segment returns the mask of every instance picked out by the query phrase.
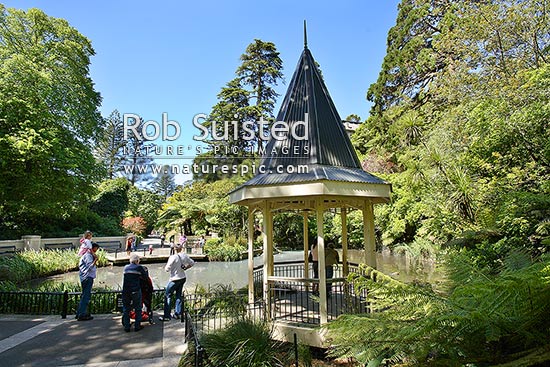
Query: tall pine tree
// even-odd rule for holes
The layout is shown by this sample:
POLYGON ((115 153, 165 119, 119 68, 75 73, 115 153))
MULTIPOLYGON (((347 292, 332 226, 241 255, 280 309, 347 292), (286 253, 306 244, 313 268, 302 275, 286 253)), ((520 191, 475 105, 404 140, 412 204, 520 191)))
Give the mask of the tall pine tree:
MULTIPOLYGON (((148 143, 148 140, 142 139, 132 133, 128 135, 124 145, 122 155, 123 155, 120 173, 129 180, 132 185, 145 184, 149 183, 153 178, 151 169, 154 162, 153 158, 151 158, 151 153, 155 147, 154 144, 148 143)), ((145 122, 141 117, 136 130, 139 131, 143 131, 143 125, 145 122)))
POLYGON ((125 145, 125 141, 123 139, 123 123, 119 111, 115 109, 106 120, 102 133, 94 150, 94 154, 99 161, 103 163, 107 171, 108 179, 113 179, 117 173, 121 170, 124 159, 122 150, 125 145))
POLYGON ((213 181, 234 175, 234 173, 206 172, 214 164, 232 165, 237 164, 246 164, 246 159, 251 158, 263 142, 259 136, 257 123, 262 119, 267 123, 273 121, 273 111, 278 95, 274 88, 282 79, 282 62, 274 44, 256 39, 247 48, 245 53, 241 56, 242 64, 237 68, 236 77, 230 81, 223 87, 218 95, 218 103, 212 107, 212 111, 204 125, 210 128, 216 138, 208 141, 208 152, 198 155, 195 159, 196 164, 204 167, 205 173, 201 171, 193 177, 208 181, 213 181), (243 124, 251 122, 249 126, 253 132, 255 139, 250 139, 250 134, 243 129, 243 124))
MULTIPOLYGON (((255 103, 247 108, 248 112, 245 114, 259 122, 261 118, 267 122, 273 121, 273 111, 276 100, 279 95, 274 88, 283 79, 282 68, 283 70, 282 61, 276 48, 272 42, 265 42, 256 38, 247 48, 245 52, 241 57, 242 63, 238 68, 236 73, 242 85, 248 88, 249 92, 249 98, 254 99, 255 103)), ((257 149, 262 148, 263 142, 260 136, 256 134, 257 139, 256 142, 257 149)))
POLYGON ((154 193, 162 197, 166 201, 175 191, 177 187, 175 181, 173 172, 171 170, 169 165, 164 165, 161 172, 157 176, 153 181, 152 187, 154 193))

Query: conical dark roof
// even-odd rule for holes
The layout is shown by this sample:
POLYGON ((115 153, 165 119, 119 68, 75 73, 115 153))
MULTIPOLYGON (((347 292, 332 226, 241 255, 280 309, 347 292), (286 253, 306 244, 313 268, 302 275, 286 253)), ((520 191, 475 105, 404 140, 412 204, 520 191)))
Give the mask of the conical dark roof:
POLYGON ((384 183, 384 181, 364 171, 348 136, 314 59, 309 49, 305 46, 278 114, 276 121, 286 122, 290 127, 290 131, 295 130, 296 134, 288 133, 281 139, 271 138, 266 147, 263 156, 262 165, 267 168, 264 173, 260 173, 242 186, 280 184, 309 181, 328 180, 349 182, 384 183), (295 173, 299 166, 308 166, 307 173, 295 173), (307 128, 307 139, 301 139, 306 137, 304 124, 307 128))

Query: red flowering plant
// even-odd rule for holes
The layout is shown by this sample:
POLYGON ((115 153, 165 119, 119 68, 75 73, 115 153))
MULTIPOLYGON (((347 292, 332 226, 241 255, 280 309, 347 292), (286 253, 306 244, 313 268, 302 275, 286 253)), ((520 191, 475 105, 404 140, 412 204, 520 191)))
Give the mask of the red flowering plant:
POLYGON ((146 221, 141 217, 128 217, 123 219, 121 224, 124 230, 124 231, 134 233, 138 235, 142 235, 145 233, 146 227, 146 221))

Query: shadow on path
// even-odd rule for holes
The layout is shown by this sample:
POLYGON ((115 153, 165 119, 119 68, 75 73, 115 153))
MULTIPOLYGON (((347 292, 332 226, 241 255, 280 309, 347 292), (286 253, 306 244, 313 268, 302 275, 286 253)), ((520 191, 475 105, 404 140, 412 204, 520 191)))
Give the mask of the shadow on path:
POLYGON ((160 323, 154 324, 144 323, 144 329, 138 332, 124 332, 121 323, 121 317, 116 315, 98 315, 92 321, 80 322, 73 319, 62 320, 58 317, 34 317, 5 316, 0 318, 0 363, 4 366, 62 366, 100 364, 118 366, 121 361, 132 362, 127 365, 140 366, 162 361, 164 357, 169 357, 177 362, 168 365, 176 366, 181 352, 176 350, 173 343, 164 343, 163 338, 165 333, 181 345, 183 341, 180 337, 180 330, 184 327, 176 322, 164 324, 160 323), (167 344, 171 348, 169 352, 163 351, 167 344))

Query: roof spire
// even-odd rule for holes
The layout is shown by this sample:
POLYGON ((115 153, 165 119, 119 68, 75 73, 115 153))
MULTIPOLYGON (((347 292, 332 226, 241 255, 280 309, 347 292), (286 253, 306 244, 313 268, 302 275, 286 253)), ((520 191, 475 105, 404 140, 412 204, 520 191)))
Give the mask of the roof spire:
POLYGON ((307 35, 306 20, 304 20, 304 48, 308 49, 307 48, 307 35))

